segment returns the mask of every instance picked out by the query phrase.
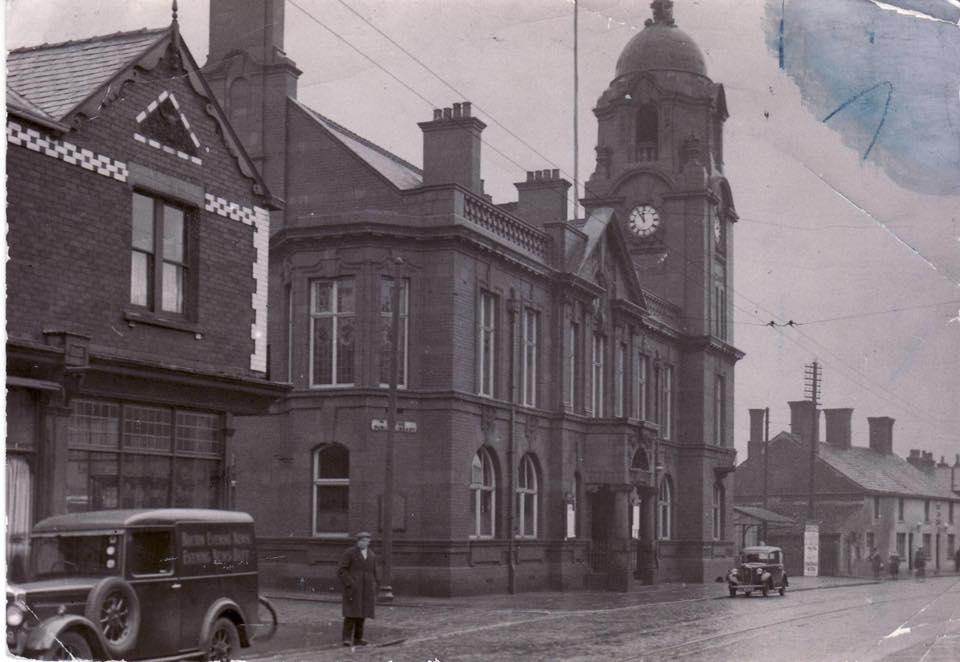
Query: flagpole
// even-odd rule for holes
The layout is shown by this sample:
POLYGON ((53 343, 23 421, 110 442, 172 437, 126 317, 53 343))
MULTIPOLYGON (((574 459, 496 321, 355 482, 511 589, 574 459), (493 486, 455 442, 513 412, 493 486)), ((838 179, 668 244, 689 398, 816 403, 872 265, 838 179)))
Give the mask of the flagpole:
POLYGON ((578 93, 579 87, 578 64, 578 1, 574 0, 573 50, 574 60, 573 64, 574 84, 573 115, 574 162, 573 167, 574 178, 573 187, 574 194, 573 211, 572 215, 575 220, 579 214, 579 204, 578 200, 579 196, 579 142, 578 119, 578 93))

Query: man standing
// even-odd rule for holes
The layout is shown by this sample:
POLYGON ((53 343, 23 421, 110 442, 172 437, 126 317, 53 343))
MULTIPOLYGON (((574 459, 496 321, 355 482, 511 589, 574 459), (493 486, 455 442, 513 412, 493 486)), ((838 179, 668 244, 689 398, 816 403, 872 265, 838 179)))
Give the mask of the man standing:
POLYGON ((874 547, 871 552, 870 559, 872 566, 874 579, 880 579, 882 568, 882 559, 876 547, 874 547))
POLYGON ((346 550, 340 560, 337 576, 343 586, 343 617, 342 642, 344 646, 364 646, 369 643, 363 639, 364 619, 374 617, 378 579, 375 556, 369 548, 371 534, 365 531, 357 533, 355 545, 346 550))
POLYGON ((955 556, 954 560, 955 564, 955 572, 960 573, 960 547, 958 547, 955 552, 955 556))

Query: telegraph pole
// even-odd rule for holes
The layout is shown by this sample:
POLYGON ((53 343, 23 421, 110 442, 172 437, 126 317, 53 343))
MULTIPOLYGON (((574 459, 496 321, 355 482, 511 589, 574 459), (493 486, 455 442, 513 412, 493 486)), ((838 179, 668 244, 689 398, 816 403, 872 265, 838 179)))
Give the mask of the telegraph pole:
MULTIPOLYGON (((768 504, 768 464, 770 409, 765 407, 764 424, 763 457, 763 482, 762 505, 765 510, 768 504)), ((767 542, 767 522, 765 518, 762 523, 762 533, 763 541, 767 542)))
POLYGON ((816 519, 815 486, 815 465, 819 441, 819 423, 818 410, 822 375, 817 360, 805 366, 805 393, 812 404, 811 411, 811 435, 809 453, 809 486, 807 520, 812 522, 816 519))
MULTIPOLYGON (((398 269, 394 268, 391 296, 391 331, 390 376, 388 400, 385 459, 384 495, 382 500, 383 540, 383 574, 378 596, 381 601, 390 602, 394 599, 392 589, 393 503, 394 481, 394 438, 397 414, 397 398, 399 363, 399 342, 401 287, 401 280, 398 269)), ((402 258, 397 257, 392 259, 395 267, 402 265, 402 258)))

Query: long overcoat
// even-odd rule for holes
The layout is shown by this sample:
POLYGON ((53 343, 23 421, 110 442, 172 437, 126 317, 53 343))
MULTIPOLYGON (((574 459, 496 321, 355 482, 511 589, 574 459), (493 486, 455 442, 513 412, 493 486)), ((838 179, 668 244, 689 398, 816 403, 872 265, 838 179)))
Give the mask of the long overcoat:
POLYGON ((371 549, 367 548, 367 556, 365 560, 359 548, 354 545, 342 555, 338 568, 337 575, 343 587, 343 618, 373 618, 375 614, 375 607, 378 579, 376 561, 376 557, 371 549))

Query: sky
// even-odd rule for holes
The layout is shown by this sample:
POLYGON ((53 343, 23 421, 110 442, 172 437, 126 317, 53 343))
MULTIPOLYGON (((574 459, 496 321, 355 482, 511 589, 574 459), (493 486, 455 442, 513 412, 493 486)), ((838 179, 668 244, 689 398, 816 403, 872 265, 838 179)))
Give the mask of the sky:
MULTIPOLYGON (((735 229, 734 344, 746 353, 735 374, 736 447, 745 460, 749 408, 771 408, 771 433, 790 428, 787 401, 804 399, 804 364, 817 360, 823 369, 822 406, 854 408, 853 445, 867 445, 867 416, 895 417, 894 449, 900 456, 918 448, 952 460, 960 451, 960 25, 960 0, 675 0, 675 21, 701 46, 711 79, 724 84, 730 115, 724 134, 725 168, 740 219, 735 229)), ((583 183, 593 170, 597 125, 591 109, 612 78, 618 53, 651 14, 648 0, 579 0, 578 168, 574 166, 573 1, 564 0, 287 0, 285 50, 301 69, 297 97, 312 108, 413 163, 422 163, 422 135, 415 123, 432 118, 432 109, 467 99, 488 126, 483 135, 483 178, 496 203, 513 200, 527 170, 559 168, 565 178, 583 183)), ((6 0, 7 48, 169 24, 170 0, 6 0)), ((207 61, 208 1, 179 0, 181 30, 198 63, 207 61)))

